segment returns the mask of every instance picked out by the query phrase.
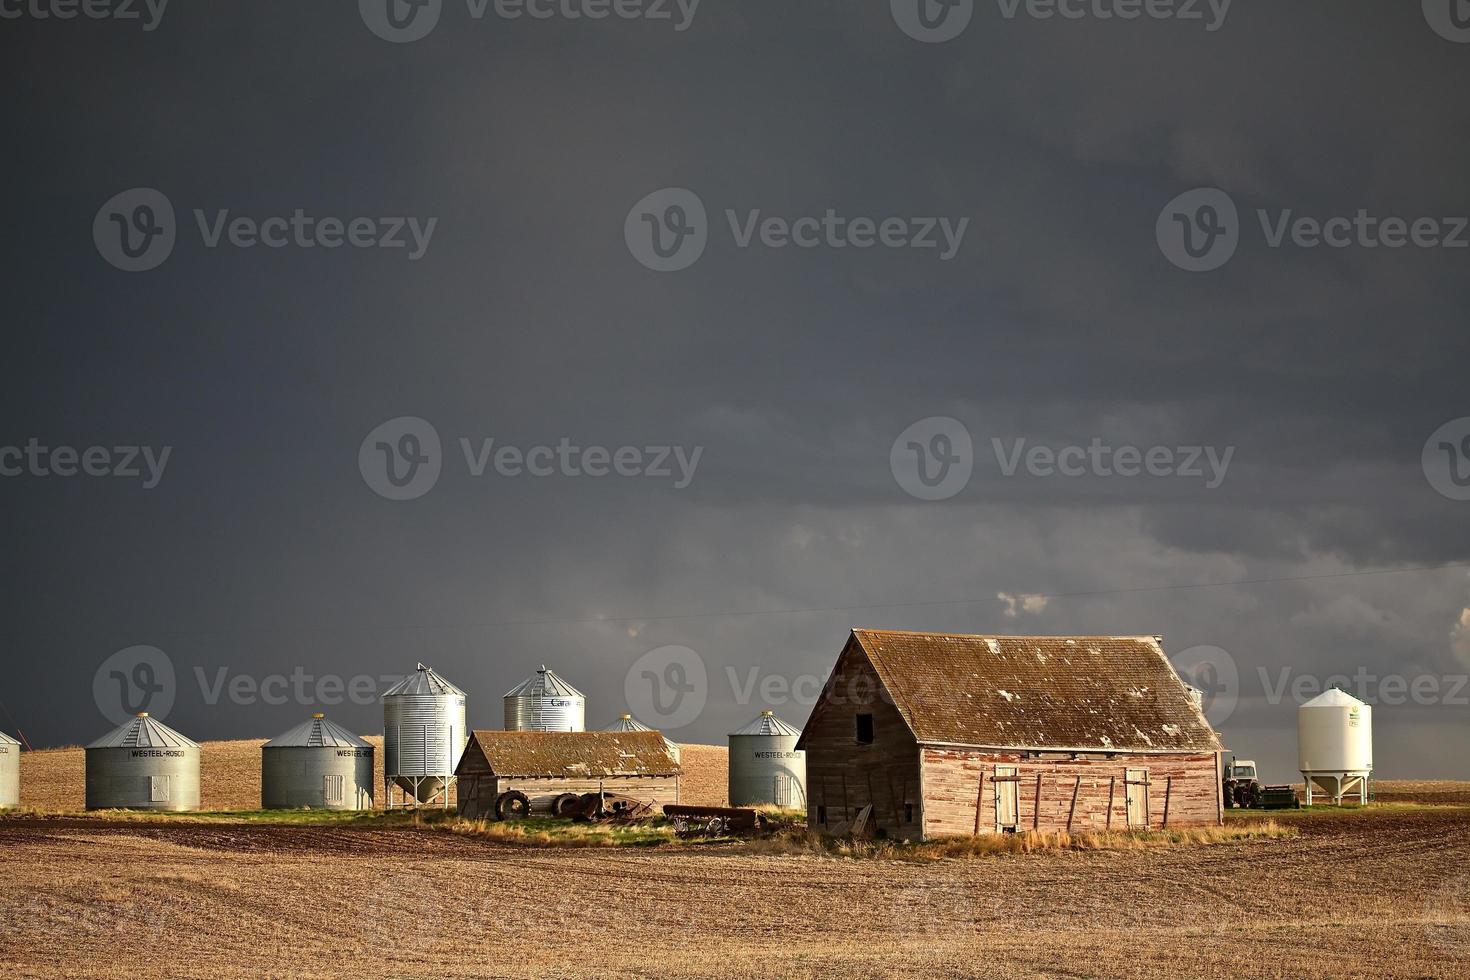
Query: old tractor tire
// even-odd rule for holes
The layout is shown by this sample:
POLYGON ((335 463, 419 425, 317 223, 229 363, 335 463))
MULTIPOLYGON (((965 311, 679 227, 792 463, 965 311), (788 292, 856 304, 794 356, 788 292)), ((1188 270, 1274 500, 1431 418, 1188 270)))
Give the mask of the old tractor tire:
POLYGON ((530 815, 530 803, 526 795, 518 791, 511 790, 500 794, 496 801, 495 812, 498 819, 503 820, 509 820, 524 819, 530 815))
POLYGON ((602 816, 602 799, 599 793, 585 793, 580 798, 582 806, 581 811, 583 818, 589 820, 598 818, 602 816))
POLYGON ((560 818, 571 818, 578 814, 582 808, 581 798, 577 794, 569 793, 563 793, 554 798, 551 808, 553 815, 560 818))

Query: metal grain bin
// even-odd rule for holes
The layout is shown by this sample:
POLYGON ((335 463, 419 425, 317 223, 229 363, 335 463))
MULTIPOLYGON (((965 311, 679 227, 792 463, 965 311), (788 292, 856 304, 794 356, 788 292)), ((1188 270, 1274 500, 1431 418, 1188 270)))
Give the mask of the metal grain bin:
POLYGON ((127 809, 177 811, 198 810, 200 805, 200 745, 143 712, 112 732, 88 746, 85 751, 85 803, 88 810, 119 808, 127 809))
POLYGON ((729 767, 728 771, 729 805, 736 806, 770 805, 798 809, 806 807, 806 771, 805 752, 795 749, 801 732, 775 717, 772 711, 763 711, 759 718, 729 735, 729 767))
POLYGON ((515 687, 504 696, 504 713, 505 729, 513 731, 585 732, 585 716, 586 696, 543 664, 533 676, 515 687))
POLYGON ((312 718, 265 744, 262 749, 262 785, 261 805, 263 809, 294 809, 363 810, 373 808, 374 750, 369 743, 316 713, 312 718))
MULTIPOLYGON (((652 729, 633 718, 631 714, 622 714, 617 721, 605 728, 604 731, 611 732, 625 732, 654 731, 652 729)), ((670 740, 665 736, 663 740, 670 754, 676 762, 681 762, 680 746, 670 740)))
POLYGON ((427 802, 446 790, 468 742, 465 693, 420 662, 414 672, 382 695, 384 710, 385 781, 390 781, 419 802, 427 802))
POLYGON ((20 802, 20 742, 0 731, 0 808, 17 807, 20 802))

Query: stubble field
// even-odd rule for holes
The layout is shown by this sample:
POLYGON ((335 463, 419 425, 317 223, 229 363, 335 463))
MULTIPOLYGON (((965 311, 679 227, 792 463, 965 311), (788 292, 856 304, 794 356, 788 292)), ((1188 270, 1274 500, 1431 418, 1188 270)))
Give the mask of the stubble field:
MULTIPOLYGON (((54 814, 0 819, 0 964, 6 977, 432 976, 837 976, 1458 977, 1470 975, 1470 807, 1389 805, 1358 812, 1319 811, 1282 817, 1301 826, 1300 837, 1162 849, 1048 853, 932 862, 757 856, 726 845, 675 844, 652 849, 580 849, 519 846, 427 828, 351 825, 318 827, 125 821, 54 814)), ((723 750, 686 754, 691 781, 723 782, 723 750)))

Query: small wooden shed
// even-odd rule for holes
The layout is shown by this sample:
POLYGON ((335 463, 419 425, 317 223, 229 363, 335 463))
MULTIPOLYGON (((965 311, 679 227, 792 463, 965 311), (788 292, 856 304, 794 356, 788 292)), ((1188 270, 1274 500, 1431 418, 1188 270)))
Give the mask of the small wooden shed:
POLYGON ((918 839, 1002 832, 1153 829, 1220 824, 1223 819, 1218 736, 1176 673, 1156 636, 987 636, 858 629, 851 634, 796 746, 806 753, 809 824, 816 831, 846 832, 866 810, 865 826, 892 838, 918 839))
POLYGON ((553 801, 563 794, 599 793, 626 796, 654 806, 680 802, 681 770, 659 731, 612 732, 474 731, 457 769, 459 813, 469 819, 495 818, 497 801, 504 793, 515 791, 527 796, 533 814, 550 814, 553 801))

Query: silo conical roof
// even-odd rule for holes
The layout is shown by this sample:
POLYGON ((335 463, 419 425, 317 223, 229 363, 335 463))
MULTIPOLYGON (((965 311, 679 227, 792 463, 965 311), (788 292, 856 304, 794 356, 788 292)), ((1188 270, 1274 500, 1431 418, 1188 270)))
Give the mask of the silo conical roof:
POLYGON ((419 662, 414 673, 406 677, 382 694, 383 698, 399 696, 426 696, 449 695, 466 696, 464 692, 438 674, 430 667, 419 662))
POLYGON ((113 748, 199 748, 198 744, 143 712, 86 747, 90 749, 113 748))
POLYGON ((799 736, 802 732, 778 718, 770 711, 763 711, 761 715, 748 724, 729 734, 733 736, 799 736))
POLYGON ((266 748, 317 747, 369 748, 371 744, 321 715, 317 715, 264 744, 266 748))
POLYGON ((15 745, 20 745, 21 743, 4 732, 0 730, 0 743, 15 745))
POLYGON ((1306 708, 1344 706, 1364 706, 1366 703, 1337 688, 1333 688, 1326 691, 1315 698, 1302 704, 1301 707, 1306 708))
POLYGON ((651 731, 652 729, 638 721, 628 714, 624 714, 616 721, 612 724, 606 727, 603 731, 612 732, 639 731, 651 731))
POLYGON ((537 672, 504 695, 506 698, 519 697, 581 698, 585 700, 585 695, 574 687, 548 667, 542 665, 537 672))

